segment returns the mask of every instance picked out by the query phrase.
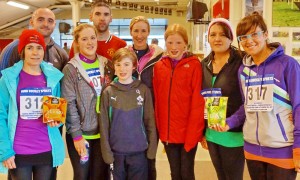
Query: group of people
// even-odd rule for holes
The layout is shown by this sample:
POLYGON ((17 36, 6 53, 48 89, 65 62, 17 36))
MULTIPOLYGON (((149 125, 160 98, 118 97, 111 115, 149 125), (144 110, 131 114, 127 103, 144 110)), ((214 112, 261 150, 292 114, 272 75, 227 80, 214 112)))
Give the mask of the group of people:
POLYGON ((66 141, 75 179, 109 179, 124 180, 157 179, 155 158, 159 139, 163 144, 170 166, 172 180, 195 180, 194 165, 198 143, 208 150, 218 178, 224 180, 243 179, 245 158, 251 179, 295 179, 300 169, 300 118, 300 67, 298 61, 286 55, 280 43, 269 43, 267 27, 262 17, 256 12, 243 18, 236 27, 236 36, 239 44, 238 48, 233 46, 234 35, 230 22, 222 18, 213 19, 208 26, 208 41, 212 50, 210 54, 202 60, 188 51, 188 34, 183 25, 177 24, 169 25, 164 34, 165 51, 155 44, 147 44, 151 26, 145 16, 132 17, 129 28, 133 43, 127 46, 126 42, 109 33, 109 24, 112 20, 111 8, 103 2, 97 2, 91 7, 90 19, 94 25, 80 24, 73 30, 74 41, 69 55, 52 40, 51 35, 55 26, 55 17, 52 11, 46 8, 40 8, 33 13, 30 23, 33 29, 23 31, 18 40, 14 41, 5 48, 0 57, 1 78, 0 83, 0 172, 9 171, 8 179, 56 179, 56 167, 62 165, 65 157, 61 128, 62 124, 58 121, 43 123, 42 118, 41 100, 43 96, 48 95, 65 98, 67 102, 66 127, 66 141), (225 126, 219 124, 207 125, 210 104, 204 102, 207 97, 228 97, 225 126), (89 157, 85 163, 81 161, 82 157, 89 157))
MULTIPOLYGON (((299 149, 299 137, 300 87, 300 67, 298 62, 293 58, 285 54, 282 46, 278 43, 271 43, 268 38, 268 30, 266 24, 261 15, 254 11, 252 14, 243 18, 238 24, 236 28, 236 35, 238 42, 238 49, 232 46, 233 36, 232 27, 229 21, 219 18, 212 20, 208 28, 208 40, 211 47, 212 51, 202 62, 203 76, 202 93, 205 98, 209 97, 213 97, 220 101, 217 97, 228 97, 225 126, 221 124, 214 124, 206 127, 205 136, 201 143, 203 147, 208 148, 210 156, 216 171, 218 179, 243 179, 244 164, 245 158, 251 179, 296 179, 297 172, 300 172, 299 149)), ((213 104, 206 103, 206 117, 213 113, 210 109, 213 104)))

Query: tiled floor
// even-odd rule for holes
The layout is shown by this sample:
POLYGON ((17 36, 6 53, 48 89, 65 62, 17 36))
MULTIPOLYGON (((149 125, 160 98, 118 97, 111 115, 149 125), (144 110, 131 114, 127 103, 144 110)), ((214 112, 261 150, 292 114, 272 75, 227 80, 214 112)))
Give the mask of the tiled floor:
MULTIPOLYGON (((207 151, 201 148, 201 144, 198 147, 197 155, 196 153, 195 168, 196 180, 217 180, 216 174, 215 172, 208 153, 207 151)), ((166 155, 167 154, 163 153, 163 149, 161 144, 159 144, 159 146, 157 154, 157 180, 171 180, 169 166, 166 155)), ((66 159, 63 165, 59 167, 58 172, 58 180, 72 180, 73 176, 72 171, 72 167, 69 158, 66 158, 66 159)), ((244 175, 244 180, 250 180, 249 174, 248 173, 247 168, 245 168, 244 175)), ((6 180, 6 175, 0 174, 0 180, 6 180)), ((298 177, 297 180, 300 180, 300 177, 298 177)))

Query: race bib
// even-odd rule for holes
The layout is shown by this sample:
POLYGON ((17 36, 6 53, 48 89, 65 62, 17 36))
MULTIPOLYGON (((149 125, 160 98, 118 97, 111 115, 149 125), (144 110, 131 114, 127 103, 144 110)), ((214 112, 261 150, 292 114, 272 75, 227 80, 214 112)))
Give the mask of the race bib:
POLYGON ((265 111, 271 111, 273 108, 273 91, 274 79, 274 75, 270 74, 266 74, 262 79, 262 75, 256 76, 247 77, 245 81, 245 87, 244 92, 246 104, 245 109, 246 107, 246 111, 250 112, 265 111))
POLYGON ((42 104, 43 96, 52 95, 52 89, 50 88, 24 88, 26 89, 21 89, 20 94, 20 117, 23 119, 38 119, 42 114, 42 104))
POLYGON ((96 89, 97 96, 101 96, 100 95, 102 88, 101 84, 100 75, 101 75, 100 72, 99 68, 90 68, 92 69, 87 69, 86 71, 89 77, 93 84, 95 91, 96 89))

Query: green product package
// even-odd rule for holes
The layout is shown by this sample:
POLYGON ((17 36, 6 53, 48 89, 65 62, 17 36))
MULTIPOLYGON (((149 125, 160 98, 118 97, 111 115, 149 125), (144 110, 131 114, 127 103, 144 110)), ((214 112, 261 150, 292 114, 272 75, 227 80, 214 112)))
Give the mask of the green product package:
POLYGON ((226 122, 226 115, 227 107, 228 97, 207 97, 206 100, 206 105, 208 122, 208 126, 212 126, 213 125, 218 124, 223 127, 225 127, 226 122))

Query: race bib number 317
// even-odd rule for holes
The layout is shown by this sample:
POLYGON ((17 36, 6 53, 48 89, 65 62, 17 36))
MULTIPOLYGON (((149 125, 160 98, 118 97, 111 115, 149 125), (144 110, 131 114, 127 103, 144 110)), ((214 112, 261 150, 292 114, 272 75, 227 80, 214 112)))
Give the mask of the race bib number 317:
POLYGON ((42 102, 43 96, 48 96, 52 95, 52 89, 50 88, 27 88, 25 89, 21 89, 20 96, 20 117, 23 119, 38 119, 42 114, 42 102))
POLYGON ((245 87, 244 94, 245 92, 246 102, 246 109, 248 112, 261 111, 271 111, 273 108, 273 91, 274 79, 273 75, 268 74, 263 77, 261 75, 257 76, 251 76, 250 78, 246 78, 245 87))

